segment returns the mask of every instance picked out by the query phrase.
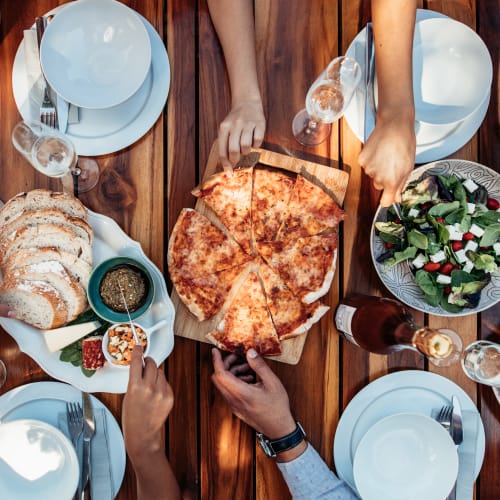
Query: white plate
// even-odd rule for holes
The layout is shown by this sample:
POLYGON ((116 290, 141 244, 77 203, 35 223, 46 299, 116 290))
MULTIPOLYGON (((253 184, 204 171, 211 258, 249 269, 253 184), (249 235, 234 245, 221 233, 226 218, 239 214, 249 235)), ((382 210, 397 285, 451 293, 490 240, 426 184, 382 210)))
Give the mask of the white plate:
MULTIPOLYGON (((70 385, 57 382, 36 382, 17 387, 0 396, 0 420, 7 422, 19 419, 30 418, 40 420, 56 427, 58 426, 58 414, 66 411, 66 402, 81 402, 81 392, 70 385)), ((124 476, 126 461, 126 453, 123 438, 120 427, 111 412, 95 397, 91 396, 92 404, 95 409, 104 409, 107 434, 110 446, 110 456, 112 481, 115 497, 119 490, 124 476)))
POLYGON ((24 418, 8 422, 3 422, 0 426, 0 497, 5 498, 16 498, 16 500, 30 500, 34 498, 41 500, 47 500, 55 498, 70 498, 77 489, 79 477, 79 465, 75 450, 66 435, 54 426, 34 418, 28 419, 24 418))
MULTIPOLYGON (((92 156, 107 154, 120 150, 132 144, 148 132, 163 111, 170 87, 170 67, 167 53, 162 40, 151 24, 143 17, 138 14, 144 23, 149 34, 151 46, 151 67, 144 83, 132 97, 120 105, 105 109, 87 109, 79 108, 79 122, 68 125, 66 133, 74 144, 79 155, 92 156)), ((22 41, 15 56, 12 72, 12 84, 15 102, 24 121, 38 119, 42 95, 39 81, 32 83, 28 77, 25 64, 24 41, 22 41)), ((65 6, 61 6, 46 14, 56 14, 65 6)))
MULTIPOLYGON (((431 306, 425 302, 422 291, 415 282, 414 276, 406 262, 401 263, 384 272, 382 270, 382 264, 376 261, 376 257, 386 251, 384 243, 375 235, 374 224, 372 224, 370 240, 371 256, 376 270, 381 280, 390 292, 407 305, 424 312, 440 316, 463 316, 477 313, 495 305, 500 299, 500 273, 491 276, 491 281, 481 292, 481 298, 477 307, 473 309, 464 308, 460 313, 452 313, 445 311, 440 307, 431 306)), ((487 167, 470 161, 450 159, 431 163, 415 169, 409 176, 408 182, 419 179, 424 172, 431 174, 449 175, 453 174, 460 178, 470 178, 487 189, 489 196, 500 200, 500 174, 487 167)), ((387 220, 387 209, 379 207, 374 218, 374 222, 387 220)))
MULTIPOLYGON (((473 402, 463 389, 445 377, 429 372, 417 370, 405 370, 386 375, 369 384, 354 396, 342 414, 335 434, 334 445, 334 462, 339 477, 348 483, 355 490, 353 471, 353 462, 354 452, 361 438, 374 423, 387 416, 399 413, 419 413, 430 416, 433 409, 439 408, 449 403, 451 395, 455 394, 458 398, 464 411, 470 410, 477 414, 479 421, 479 429, 476 443, 475 466, 475 478, 479 473, 484 458, 485 446, 485 437, 484 428, 479 414, 473 402)), ((460 498, 456 500, 471 500, 460 498)), ((468 439, 465 434, 464 441, 468 439)))
MULTIPOLYGON (((417 142, 416 153, 416 163, 424 163, 444 158, 459 149, 471 139, 478 129, 484 119, 488 108, 490 97, 489 92, 484 98, 478 109, 465 120, 457 124, 449 125, 432 125, 416 122, 416 138, 417 142)), ((350 128, 360 141, 364 143, 364 114, 365 92, 364 86, 360 84, 344 116, 350 128)), ((365 61, 366 27, 355 38, 347 50, 346 55, 355 58, 360 65, 362 72, 362 81, 365 81, 365 61)), ((448 18, 442 14, 429 10, 417 9, 416 23, 426 19, 448 18)))
MULTIPOLYGON (((88 220, 94 231, 93 258, 94 266, 105 260, 119 255, 135 258, 148 268, 153 278, 155 286, 155 296, 152 306, 139 320, 147 328, 162 320, 166 320, 167 324, 152 334, 150 351, 149 355, 160 365, 172 351, 174 344, 174 337, 173 328, 175 311, 167 291, 165 280, 159 269, 149 260, 142 250, 140 244, 129 238, 113 220, 103 215, 88 210, 88 220)), ((48 374, 54 378, 71 384, 85 392, 97 392, 124 393, 127 387, 129 371, 114 367, 107 363, 90 378, 86 377, 82 372, 80 368, 59 360, 60 351, 53 353, 49 352, 43 338, 37 329, 14 319, 0 318, 0 324, 17 342, 21 350, 32 357, 48 374)))

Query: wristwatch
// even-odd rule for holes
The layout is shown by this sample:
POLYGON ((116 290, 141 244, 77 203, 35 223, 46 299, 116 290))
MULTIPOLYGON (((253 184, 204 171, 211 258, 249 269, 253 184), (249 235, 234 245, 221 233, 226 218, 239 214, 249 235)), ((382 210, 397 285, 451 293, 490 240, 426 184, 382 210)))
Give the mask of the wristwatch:
POLYGON ((263 434, 261 433, 257 433, 257 437, 260 445, 263 451, 267 457, 274 458, 280 453, 294 448, 304 440, 306 436, 305 432, 300 423, 297 421, 296 429, 286 436, 272 440, 263 434))

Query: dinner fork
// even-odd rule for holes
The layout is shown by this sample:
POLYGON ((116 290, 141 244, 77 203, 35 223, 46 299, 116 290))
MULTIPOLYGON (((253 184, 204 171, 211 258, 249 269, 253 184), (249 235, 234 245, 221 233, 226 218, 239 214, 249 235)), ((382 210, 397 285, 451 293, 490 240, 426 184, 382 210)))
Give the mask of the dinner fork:
POLYGON ((67 420, 68 428, 73 445, 76 450, 77 448, 79 438, 83 431, 83 413, 81 405, 78 403, 74 403, 68 402, 66 404, 67 416, 67 420))
POLYGON ((439 411, 435 418, 437 422, 439 422, 449 433, 452 420, 452 412, 453 410, 451 405, 444 405, 439 411))

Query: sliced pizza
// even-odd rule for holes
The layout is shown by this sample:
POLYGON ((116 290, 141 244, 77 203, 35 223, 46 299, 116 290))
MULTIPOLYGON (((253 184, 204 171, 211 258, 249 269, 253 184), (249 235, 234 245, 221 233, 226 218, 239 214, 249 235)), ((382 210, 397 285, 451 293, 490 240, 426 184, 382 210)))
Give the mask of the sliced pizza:
POLYGON ((232 173, 226 172, 221 172, 214 175, 209 178, 200 186, 191 192, 192 194, 203 200, 215 213, 230 233, 246 252, 252 254, 251 239, 251 206, 253 167, 245 167, 247 168, 235 169, 232 173))
POLYGON ((257 250, 265 260, 281 277, 294 294, 307 304, 311 304, 328 292, 334 275, 338 242, 337 232, 330 233, 281 241, 265 242, 257 243, 257 250))
POLYGON ((259 267, 259 272, 265 291, 268 307, 276 330, 280 340, 293 337, 307 332, 311 327, 315 323, 328 311, 329 307, 317 300, 311 304, 305 304, 296 296, 292 292, 280 277, 271 267, 263 263, 259 267))
POLYGON ((255 168, 254 175, 252 201, 252 225, 253 237, 255 241, 270 241, 274 239, 282 222, 283 216, 286 212, 292 190, 295 183, 295 179, 281 171, 262 168, 255 168))
POLYGON ((222 308, 233 286, 237 281, 238 276, 242 273, 248 264, 243 264, 242 266, 234 267, 211 274, 195 277, 187 277, 183 272, 172 271, 171 274, 172 281, 180 298, 192 314, 196 316, 199 321, 203 321, 211 318, 222 308))
POLYGON ((343 220, 344 212, 335 201, 332 197, 327 194, 321 187, 309 181, 302 176, 298 174, 284 218, 276 239, 280 239, 284 240, 293 237, 303 237, 316 235, 329 230, 335 230, 338 226, 339 222, 343 220))
POLYGON ((258 275, 252 270, 241 286, 223 318, 212 332, 207 334, 207 338, 222 350, 242 354, 246 353, 248 349, 253 348, 262 355, 277 355, 281 353, 281 347, 279 338, 273 324, 267 307, 266 300, 258 275))
POLYGON ((168 264, 170 273, 183 274, 185 278, 201 277, 241 265, 251 260, 250 256, 244 252, 239 245, 199 212, 191 209, 183 209, 175 225, 170 238, 168 253, 168 264))

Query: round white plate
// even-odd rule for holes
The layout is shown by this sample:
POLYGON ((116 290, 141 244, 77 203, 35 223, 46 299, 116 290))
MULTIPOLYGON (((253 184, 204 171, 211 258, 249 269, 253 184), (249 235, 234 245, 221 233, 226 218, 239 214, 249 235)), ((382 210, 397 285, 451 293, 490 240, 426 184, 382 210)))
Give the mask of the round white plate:
MULTIPOLYGON (((81 402, 81 392, 70 385, 57 382, 36 382, 17 387, 0 396, 0 421, 8 422, 20 419, 37 419, 57 427, 59 414, 66 412, 66 402, 81 402)), ((95 410, 103 408, 106 420, 106 429, 110 454, 112 483, 115 497, 119 490, 124 476, 126 461, 126 451, 120 427, 111 412, 95 397, 91 396, 92 404, 95 410)))
POLYGON ((29 500, 36 498, 40 500, 58 498, 71 498, 77 489, 79 478, 79 465, 75 450, 67 437, 56 427, 34 418, 24 418, 0 424, 0 498, 16 498, 16 500, 29 500))
MULTIPOLYGON (((461 387, 444 377, 433 373, 417 370, 405 370, 386 375, 372 382, 355 395, 343 412, 336 430, 334 442, 334 462, 339 477, 345 481, 356 491, 353 474, 353 462, 354 452, 361 438, 372 425, 384 417, 398 413, 418 413, 430 416, 432 411, 441 407, 445 404, 449 404, 451 395, 455 394, 459 400, 463 411, 473 411, 479 420, 475 458, 475 478, 479 474, 485 453, 485 436, 484 429, 480 416, 474 403, 461 387)), ((464 443, 468 440, 465 434, 464 443)))
MULTIPOLYGON (((152 334, 149 354, 158 364, 162 363, 173 350, 174 342, 173 328, 175 312, 167 290, 164 278, 160 271, 143 252, 140 244, 129 238, 113 220, 103 215, 88 210, 88 221, 94 230, 93 259, 94 266, 107 259, 117 256, 127 256, 136 259, 148 268, 153 278, 155 286, 155 297, 151 307, 139 320, 147 329, 162 320, 166 320, 167 324, 152 334)), ((129 371, 112 366, 108 362, 91 377, 86 377, 80 368, 59 360, 60 351, 53 353, 49 352, 43 338, 36 328, 14 319, 0 318, 0 324, 17 342, 21 350, 30 356, 53 378, 69 383, 85 392, 125 393, 128 383, 129 371)))
MULTIPOLYGON (((478 129, 484 119, 488 108, 490 97, 489 92, 484 98, 478 109, 462 122, 451 125, 430 125, 417 122, 415 127, 417 144, 416 151, 416 163, 424 163, 434 161, 446 157, 459 149, 471 139, 478 129)), ((350 128, 360 141, 364 143, 364 125, 365 91, 364 86, 360 84, 344 116, 350 128)), ((366 68, 365 62, 366 28, 359 32, 347 50, 346 55, 355 58, 360 65, 362 72, 362 81, 365 81, 366 68)), ((416 23, 426 19, 448 18, 442 14, 429 10, 417 9, 416 23)))
MULTIPOLYGON (((136 93, 122 104, 106 109, 89 109, 79 108, 79 123, 69 123, 66 133, 74 144, 79 155, 86 156, 94 156, 112 153, 129 146, 142 137, 154 124, 162 112, 166 102, 170 85, 170 68, 168 56, 162 39, 151 24, 143 17, 139 15, 147 29, 151 45, 151 66, 145 81, 136 93)), ((15 56, 12 73, 12 84, 15 102, 24 121, 38 120, 42 96, 41 89, 41 78, 34 82, 30 80, 25 63, 24 41, 22 41, 15 56)), ((65 7, 63 5, 46 14, 55 14, 65 7)))
MULTIPOLYGON (((415 282, 414 277, 407 262, 401 263, 384 272, 382 270, 383 264, 376 262, 376 257, 386 251, 384 244, 375 234, 374 224, 372 224, 370 240, 371 256, 376 270, 381 280, 390 292, 407 305, 424 312, 440 316, 464 316, 482 311, 496 304, 500 299, 500 273, 491 276, 491 281, 481 292, 481 298, 477 307, 473 309, 464 308, 460 313, 452 313, 445 311, 440 307, 431 306, 425 302, 423 293, 415 282)), ((410 174, 408 182, 419 179, 424 172, 430 174, 449 175, 453 174, 460 178, 470 178, 487 189, 490 196, 500 200, 500 174, 489 168, 479 164, 465 160, 450 159, 434 162, 416 169, 410 174)), ((374 218, 374 222, 387 220, 387 209, 379 207, 374 218)))

